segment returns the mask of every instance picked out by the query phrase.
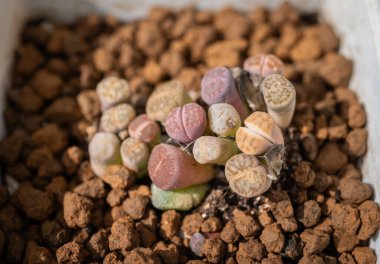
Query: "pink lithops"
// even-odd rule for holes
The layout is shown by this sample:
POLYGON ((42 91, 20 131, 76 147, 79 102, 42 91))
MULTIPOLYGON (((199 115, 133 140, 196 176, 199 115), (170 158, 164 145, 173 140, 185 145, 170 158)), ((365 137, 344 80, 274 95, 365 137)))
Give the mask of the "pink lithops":
POLYGON ((227 161, 225 168, 225 175, 227 179, 232 190, 241 196, 246 197, 253 197, 261 195, 269 189, 271 185, 272 181, 267 175, 268 175, 267 169, 262 165, 260 163, 258 159, 254 156, 242 153, 234 156, 227 161))
POLYGON ((233 105, 238 112, 242 119, 248 115, 248 111, 246 106, 243 102, 237 90, 232 72, 228 68, 224 67, 217 67, 208 71, 202 79, 201 84, 201 96, 203 101, 209 105, 220 103, 227 103, 233 105))
POLYGON ((252 75, 257 76, 261 79, 263 79, 271 74, 282 74, 284 66, 283 62, 277 57, 275 55, 269 54, 257 54, 257 55, 250 57, 244 61, 244 66, 243 64, 244 69, 252 74, 252 75))
POLYGON ((167 144, 162 143, 154 147, 151 153, 148 163, 148 173, 153 183, 159 188, 163 190, 171 190, 183 188, 194 185, 206 183, 213 179, 214 175, 215 174, 211 165, 202 165, 196 162, 196 160, 189 154, 177 147, 167 144))
POLYGON ((158 141, 160 136, 160 128, 158 124, 153 120, 149 118, 146 114, 141 114, 131 121, 128 127, 128 132, 131 137, 138 139, 146 143, 152 143, 158 141))
POLYGON ((183 106, 174 108, 170 113, 167 118, 165 124, 165 128, 168 135, 174 139, 184 143, 188 143, 198 138, 204 134, 207 124, 207 120, 205 110, 201 106, 196 103, 191 103, 183 106))
POLYGON ((245 127, 240 127, 236 134, 236 142, 239 149, 243 152, 250 155, 261 155, 265 153, 272 145, 277 144, 284 144, 284 140, 281 129, 277 125, 272 117, 267 113, 258 111, 253 113, 248 117, 244 120, 245 127))

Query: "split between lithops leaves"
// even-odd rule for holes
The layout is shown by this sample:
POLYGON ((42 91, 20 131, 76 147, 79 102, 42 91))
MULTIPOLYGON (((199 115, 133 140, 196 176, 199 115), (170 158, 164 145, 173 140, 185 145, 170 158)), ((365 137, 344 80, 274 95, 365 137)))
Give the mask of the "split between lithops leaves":
POLYGON ((227 161, 225 168, 225 175, 227 179, 232 190, 241 196, 246 197, 253 197, 258 196, 262 194, 268 190, 271 186, 272 180, 267 176, 268 174, 266 167, 260 164, 259 160, 255 156, 242 153, 234 156, 227 161))
POLYGON ((131 137, 138 139, 146 143, 153 144, 157 142, 159 142, 160 134, 160 128, 158 124, 153 120, 149 118, 146 114, 141 114, 131 121, 128 127, 128 132, 131 137))
POLYGON ((250 57, 245 60, 243 65, 244 69, 251 73, 254 77, 255 76, 259 77, 259 80, 263 80, 266 77, 272 74, 282 74, 284 68, 284 64, 283 63, 279 58, 272 54, 262 54, 262 53, 250 57))
POLYGON ((296 94, 294 86, 291 82, 281 75, 277 74, 274 74, 267 76, 261 84, 261 90, 263 94, 265 102, 268 108, 268 112, 274 119, 279 126, 284 129, 288 127, 292 120, 295 108, 296 100, 296 94))
POLYGON ((136 113, 134 109, 131 105, 125 103, 115 106, 111 107, 103 112, 103 113, 100 119, 100 127, 102 131, 117 133, 127 128, 129 123, 136 115, 136 113))
POLYGON ((171 111, 175 108, 186 104, 192 101, 187 91, 181 82, 177 80, 173 80, 164 83, 155 88, 154 92, 150 95, 147 101, 146 108, 146 112, 149 118, 162 122, 164 122, 171 111))
POLYGON ((245 127, 240 127, 236 134, 236 142, 239 149, 243 152, 250 155, 261 155, 265 153, 273 144, 284 144, 284 140, 281 129, 277 125, 272 117, 267 113, 258 111, 253 113, 248 117, 244 120, 245 127))
POLYGON ((232 105, 225 103, 218 103, 210 106, 208 112, 209 126, 212 132, 213 132, 219 136, 223 137, 234 136, 237 130, 241 125, 241 120, 239 115, 236 109, 232 105))
POLYGON ((98 96, 101 104, 102 110, 104 110, 110 107, 127 101, 130 97, 131 91, 128 82, 124 79, 112 76, 113 77, 107 77, 97 84, 96 91, 98 96))
POLYGON ((162 143, 154 147, 151 153, 148 163, 148 170, 150 178, 155 185, 161 189, 166 190, 173 190, 188 187, 194 185, 206 183, 213 179, 215 175, 215 173, 211 165, 198 164, 194 157, 177 147, 167 144, 162 143))
POLYGON ((152 205, 156 208, 162 210, 168 210, 172 209, 182 211, 186 211, 191 209, 197 206, 201 203, 205 196, 208 190, 208 186, 204 184, 192 186, 185 188, 176 190, 166 191, 159 188, 153 184, 151 186, 151 197, 152 205))
POLYGON ((201 97, 203 101, 209 105, 220 103, 227 103, 233 105, 238 112, 241 118, 245 118, 248 114, 248 110, 246 106, 243 102, 237 90, 232 72, 228 68, 224 67, 217 67, 208 71, 202 79, 201 84, 201 97))
POLYGON ((238 148, 233 140, 218 137, 208 136, 202 136, 195 141, 193 148, 193 155, 197 162, 201 164, 214 164, 225 165, 228 159, 239 152, 238 148))
POLYGON ((146 175, 146 170, 149 157, 149 149, 146 143, 142 142, 141 140, 130 137, 124 140, 121 145, 120 150, 122 162, 125 167, 134 172, 135 172, 138 177, 146 175))
POLYGON ((116 135, 112 133, 104 132, 97 132, 91 140, 89 144, 89 154, 91 167, 95 174, 100 177, 102 176, 107 167, 107 166, 115 164, 116 165, 121 164, 120 147, 120 141, 116 135))
POLYGON ((204 134, 207 124, 207 120, 205 110, 198 104, 194 103, 190 103, 183 106, 177 107, 172 110, 168 116, 165 122, 165 128, 168 135, 174 139, 184 143, 190 143, 204 134))

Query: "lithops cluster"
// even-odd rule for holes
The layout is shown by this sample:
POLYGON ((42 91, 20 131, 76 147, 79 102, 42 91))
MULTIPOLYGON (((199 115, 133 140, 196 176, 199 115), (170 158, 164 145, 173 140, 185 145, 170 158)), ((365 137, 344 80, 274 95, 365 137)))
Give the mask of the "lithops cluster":
POLYGON ((285 129, 290 123, 294 112, 295 98, 295 90, 291 83, 282 76, 283 63, 272 54, 260 54, 245 60, 244 69, 238 68, 217 67, 209 70, 201 80, 201 100, 193 103, 183 84, 177 80, 168 81, 157 86, 147 100, 146 113, 137 116, 132 106, 128 104, 129 96, 129 86, 127 81, 119 78, 111 77, 100 82, 97 88, 103 111, 100 121, 99 130, 104 132, 97 133, 90 144, 90 155, 91 165, 100 177, 108 165, 122 166, 137 178, 148 174, 152 182, 152 205, 159 209, 189 210, 201 202, 207 191, 207 183, 214 179, 217 172, 223 165, 226 178, 232 190, 243 197, 252 197, 260 195, 269 189, 273 181, 277 179, 283 167, 285 151, 281 128, 285 129))

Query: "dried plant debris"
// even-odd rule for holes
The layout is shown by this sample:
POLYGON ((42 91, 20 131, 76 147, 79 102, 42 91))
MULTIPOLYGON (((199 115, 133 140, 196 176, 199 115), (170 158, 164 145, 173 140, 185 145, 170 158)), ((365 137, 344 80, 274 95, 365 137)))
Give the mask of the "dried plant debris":
POLYGON ((368 241, 378 232, 380 221, 379 206, 371 200, 374 189, 363 181, 358 161, 365 155, 367 137, 365 108, 360 103, 356 94, 347 88, 354 64, 338 52, 340 39, 329 25, 318 22, 317 14, 303 15, 286 2, 271 11, 258 7, 244 13, 229 7, 216 11, 204 11, 189 7, 174 11, 163 7, 152 8, 143 20, 124 23, 111 16, 90 15, 68 25, 44 19, 28 22, 22 31, 20 43, 16 50, 4 115, 7 133, 0 143, 0 159, 5 180, 0 187, 0 263, 229 263, 376 263, 376 256, 368 241), (262 186, 255 197, 242 197, 231 188, 225 176, 224 167, 231 158, 241 155, 236 141, 249 153, 249 139, 261 143, 262 148, 252 167, 243 172, 231 170, 230 180, 237 191, 247 194, 244 180, 266 168, 270 177, 262 177, 262 186), (266 78, 273 79, 273 74, 280 74, 274 80, 279 83, 284 76, 292 85, 283 90, 283 97, 273 98, 271 92, 278 89, 277 85, 259 86, 266 78), (253 112, 270 112, 277 121, 264 128, 248 117, 253 112), (220 113, 214 116, 215 104, 231 104, 238 114, 220 113), (168 140, 165 129, 167 116, 172 116, 170 131, 177 140, 168 140), (152 181, 146 176, 150 170, 151 176, 171 176, 171 181, 152 181), (161 158, 172 158, 175 169, 159 165, 161 158), (196 183, 178 178, 176 170, 183 172, 196 183), (293 110, 295 114, 289 126, 287 117, 293 110), (156 161, 148 164, 152 153, 156 152, 156 161), (216 147, 211 153, 207 145, 216 147))

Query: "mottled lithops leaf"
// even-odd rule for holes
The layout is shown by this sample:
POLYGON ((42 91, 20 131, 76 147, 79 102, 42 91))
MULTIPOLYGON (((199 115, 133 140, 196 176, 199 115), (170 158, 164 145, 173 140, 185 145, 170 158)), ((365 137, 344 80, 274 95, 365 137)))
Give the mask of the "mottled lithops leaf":
POLYGON ((262 158, 263 158, 266 164, 269 171, 269 176, 275 181, 280 174, 280 173, 284 165, 285 159, 285 149, 284 145, 280 144, 276 144, 271 146, 262 158))
POLYGON ((260 164, 259 160, 254 156, 242 153, 234 156, 226 162, 225 171, 226 179, 227 179, 232 190, 238 194, 244 197, 252 197, 260 195, 267 191, 270 188, 272 181, 267 175, 268 174, 266 168, 260 164))
POLYGON ((191 99, 187 91, 181 82, 177 80, 173 80, 162 84, 155 88, 154 92, 150 96, 147 101, 146 108, 146 112, 150 119, 157 120, 157 121, 164 122, 171 111, 175 108, 186 104, 191 102, 191 99))
POLYGON ((203 101, 209 105, 220 103, 227 103, 233 105, 238 112, 241 118, 245 118, 248 114, 247 108, 240 97, 239 93, 238 93, 232 73, 228 68, 224 67, 211 68, 202 79, 201 84, 201 96, 203 101))
POLYGON ((131 121, 128 127, 128 131, 130 136, 134 138, 139 139, 144 142, 147 143, 153 143, 159 140, 160 134, 160 128, 158 124, 153 120, 149 118, 146 114, 141 114, 131 121))
POLYGON ((282 128, 287 128, 290 124, 294 113, 296 101, 296 93, 293 84, 281 75, 277 74, 272 74, 265 78, 261 85, 261 90, 263 94, 264 98, 266 104, 268 109, 268 113, 272 116, 278 125, 282 128))
POLYGON ((208 186, 204 184, 192 186, 185 188, 176 190, 166 191, 159 188, 153 184, 151 186, 151 200, 154 207, 161 210, 168 210, 172 209, 182 211, 186 211, 191 209, 197 206, 201 203, 205 196, 208 190, 208 186))
POLYGON ((128 82, 124 79, 116 77, 107 77, 97 84, 96 90, 101 104, 102 110, 104 110, 110 107, 127 101, 130 97, 131 91, 128 82))
POLYGON ((143 175, 146 170, 147 164, 149 157, 149 150, 147 144, 136 138, 129 137, 124 140, 121 145, 120 150, 123 165, 132 171, 136 172, 138 176, 143 175))
POLYGON ((284 140, 281 129, 277 125, 272 117, 267 113, 258 111, 253 113, 248 117, 244 120, 245 127, 240 127, 236 134, 236 141, 237 145, 241 151, 247 154, 252 155, 261 155, 265 153, 273 144, 284 144, 284 140))
POLYGON ((97 132, 91 140, 89 144, 89 155, 90 159, 91 167, 97 176, 102 176, 107 166, 115 164, 121 164, 120 149, 120 141, 116 135, 112 133, 104 132, 97 132))
POLYGON ((134 109, 131 105, 127 104, 124 103, 110 108, 104 111, 100 119, 100 127, 102 131, 109 132, 117 133, 127 128, 129 123, 136 115, 136 113, 134 109))
POLYGON ((241 70, 239 74, 236 78, 236 81, 239 93, 240 93, 241 97, 245 99, 249 107, 254 111, 266 111, 266 107, 264 99, 259 86, 259 81, 257 77, 252 75, 248 72, 244 70, 241 70))
POLYGON ((270 75, 271 74, 282 74, 284 66, 283 62, 277 57, 275 55, 271 54, 257 54, 257 55, 249 57, 250 58, 246 59, 243 66, 246 71, 250 72, 253 76, 257 76, 261 80, 270 75))
POLYGON ((207 124, 207 120, 205 110, 199 105, 195 103, 190 103, 183 106, 178 107, 173 109, 168 116, 165 123, 165 128, 168 135, 174 139, 184 143, 188 143, 196 139, 204 134, 207 124))
POLYGON ((193 155, 197 162, 203 164, 214 164, 225 165, 225 164, 229 158, 238 153, 238 148, 233 140, 218 137, 208 136, 202 136, 195 141, 193 148, 193 155))
POLYGON ((209 124, 211 131, 218 135, 222 137, 233 136, 235 135, 237 130, 241 125, 241 120, 239 115, 235 108, 231 105, 226 103, 218 103, 210 106, 208 110, 208 114, 209 124))
POLYGON ((155 185, 161 189, 166 190, 172 190, 209 182, 215 175, 214 171, 211 165, 204 165, 197 163, 194 157, 177 147, 167 144, 159 144, 153 148, 148 164, 148 170, 150 178, 155 185))

